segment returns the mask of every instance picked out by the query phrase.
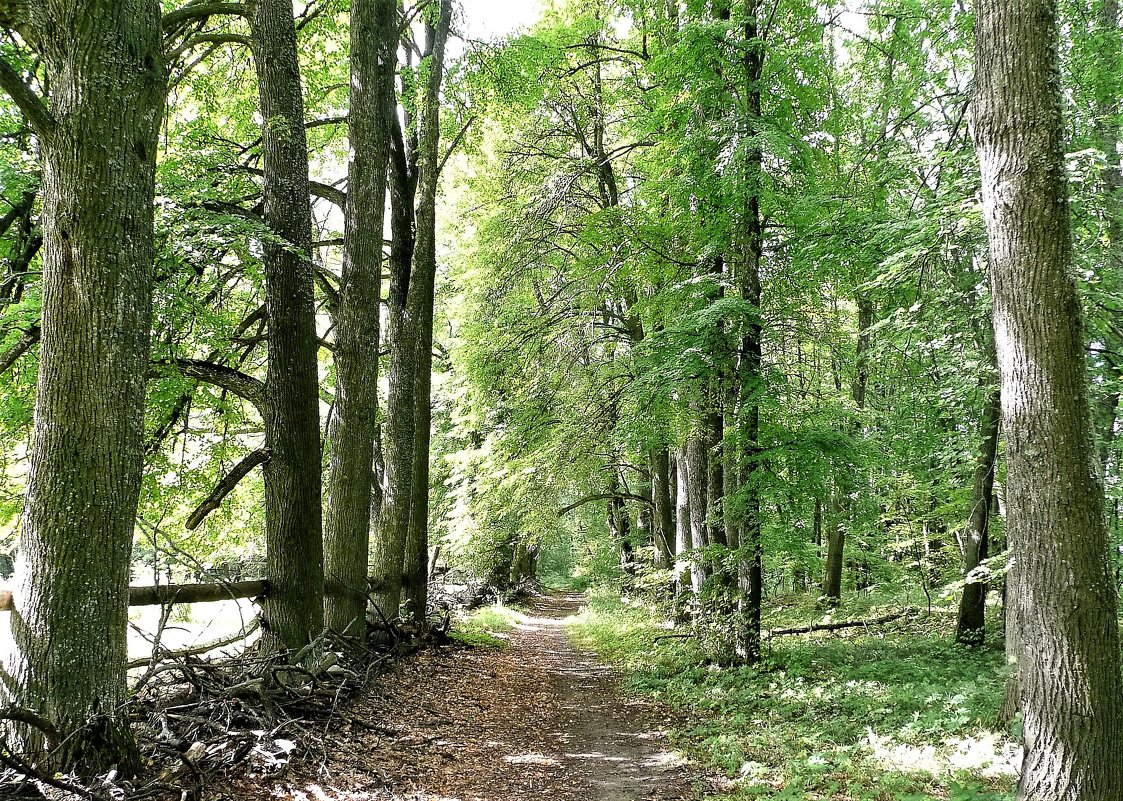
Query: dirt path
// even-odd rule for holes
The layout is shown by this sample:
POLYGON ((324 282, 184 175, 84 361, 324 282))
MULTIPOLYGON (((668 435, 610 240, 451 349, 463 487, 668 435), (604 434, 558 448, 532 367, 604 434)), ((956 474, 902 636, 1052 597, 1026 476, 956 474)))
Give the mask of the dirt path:
POLYGON ((406 799, 418 801, 671 801, 695 798, 691 773, 666 743, 666 722, 652 704, 623 696, 615 676, 591 655, 575 648, 565 639, 564 620, 579 609, 580 597, 553 595, 540 597, 512 635, 508 650, 440 648, 406 661, 372 687, 368 696, 349 712, 355 720, 324 740, 326 759, 307 759, 296 775, 274 790, 274 797, 339 801, 406 799))

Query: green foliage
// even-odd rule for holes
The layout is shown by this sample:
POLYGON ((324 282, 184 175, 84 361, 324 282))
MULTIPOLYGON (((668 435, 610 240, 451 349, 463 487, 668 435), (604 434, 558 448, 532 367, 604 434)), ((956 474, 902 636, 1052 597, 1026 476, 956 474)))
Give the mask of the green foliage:
POLYGON ((502 649, 509 646, 505 635, 515 627, 519 614, 516 610, 501 604, 497 604, 487 607, 482 607, 471 612, 458 615, 455 620, 449 636, 454 640, 470 647, 478 647, 502 649))
MULTIPOLYGON (((761 668, 719 668, 707 662, 692 639, 653 639, 669 633, 658 614, 644 604, 624 603, 610 591, 596 593, 569 631, 579 645, 592 648, 625 671, 629 687, 688 713, 687 722, 674 735, 675 742, 691 756, 731 777, 723 798, 954 799, 996 801, 1013 798, 1012 745, 990 729, 1001 697, 1004 678, 1002 654, 995 649, 971 650, 951 643, 946 618, 938 616, 884 629, 852 630, 847 635, 793 636, 773 639, 761 668)), ((769 628, 804 624, 817 613, 804 601, 794 600, 768 619, 769 628)), ((855 608, 844 607, 833 614, 842 619, 870 613, 868 602, 855 608)))

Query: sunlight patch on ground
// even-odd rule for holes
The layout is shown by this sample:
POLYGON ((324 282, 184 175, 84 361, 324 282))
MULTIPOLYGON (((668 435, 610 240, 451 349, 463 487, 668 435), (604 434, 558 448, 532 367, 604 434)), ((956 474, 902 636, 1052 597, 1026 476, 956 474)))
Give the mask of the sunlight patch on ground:
POLYGON ((1022 748, 997 734, 989 732, 974 736, 946 738, 940 746, 928 744, 920 746, 896 741, 891 737, 880 735, 868 728, 866 744, 879 765, 888 770, 925 773, 937 777, 961 771, 990 778, 1017 776, 1022 757, 1022 748))
POLYGON ((532 754, 512 755, 504 756, 504 761, 510 764, 527 764, 553 766, 557 766, 561 764, 557 759, 540 754, 530 753, 532 754))
POLYGON ((457 798, 418 792, 402 795, 383 790, 375 792, 359 791, 348 791, 333 787, 327 787, 317 784, 310 784, 302 788, 296 788, 290 785, 275 787, 271 796, 288 801, 461 801, 457 798))

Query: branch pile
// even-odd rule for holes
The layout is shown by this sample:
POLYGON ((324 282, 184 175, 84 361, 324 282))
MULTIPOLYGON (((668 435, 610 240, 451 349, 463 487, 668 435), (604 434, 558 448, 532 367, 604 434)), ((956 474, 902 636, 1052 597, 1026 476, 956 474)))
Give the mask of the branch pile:
MULTIPOLYGON (((190 651, 171 653, 154 644, 153 656, 138 683, 128 708, 144 766, 141 777, 129 780, 111 773, 89 781, 31 764, 0 739, 0 797, 56 799, 186 801, 199 797, 205 786, 238 772, 268 779, 281 773, 294 754, 309 755, 324 749, 324 733, 343 722, 353 722, 341 709, 394 659, 420 647, 418 640, 405 640, 402 628, 384 622, 371 628, 371 642, 385 643, 370 648, 329 631, 297 653, 264 653, 256 644, 238 654, 204 657, 190 651)), ((0 717, 27 723, 29 710, 0 710, 0 717)), ((97 722, 92 720, 81 736, 96 736, 97 722)))

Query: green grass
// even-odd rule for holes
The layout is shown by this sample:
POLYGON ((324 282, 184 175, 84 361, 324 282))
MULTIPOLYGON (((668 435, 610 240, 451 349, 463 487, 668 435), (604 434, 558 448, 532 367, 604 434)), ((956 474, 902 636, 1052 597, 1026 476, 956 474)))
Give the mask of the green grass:
POLYGON ((509 646, 505 634, 513 629, 519 614, 518 610, 500 603, 489 605, 457 616, 449 635, 451 639, 472 647, 505 648, 509 646))
MULTIPOLYGON (((631 687, 685 712, 686 723, 675 734, 676 745, 713 772, 725 777, 720 798, 739 799, 863 801, 1004 801, 1013 798, 1012 744, 990 729, 1001 699, 1004 672, 1001 651, 993 647, 973 651, 952 643, 946 614, 843 633, 789 636, 773 639, 759 668, 721 668, 707 663, 693 640, 664 640, 652 645, 654 636, 669 633, 651 608, 623 602, 611 592, 597 591, 570 630, 572 638, 622 668, 631 687)), ((794 626, 824 615, 808 602, 792 599, 766 622, 766 627, 794 626)), ((836 619, 865 616, 869 600, 832 612, 836 619)))

